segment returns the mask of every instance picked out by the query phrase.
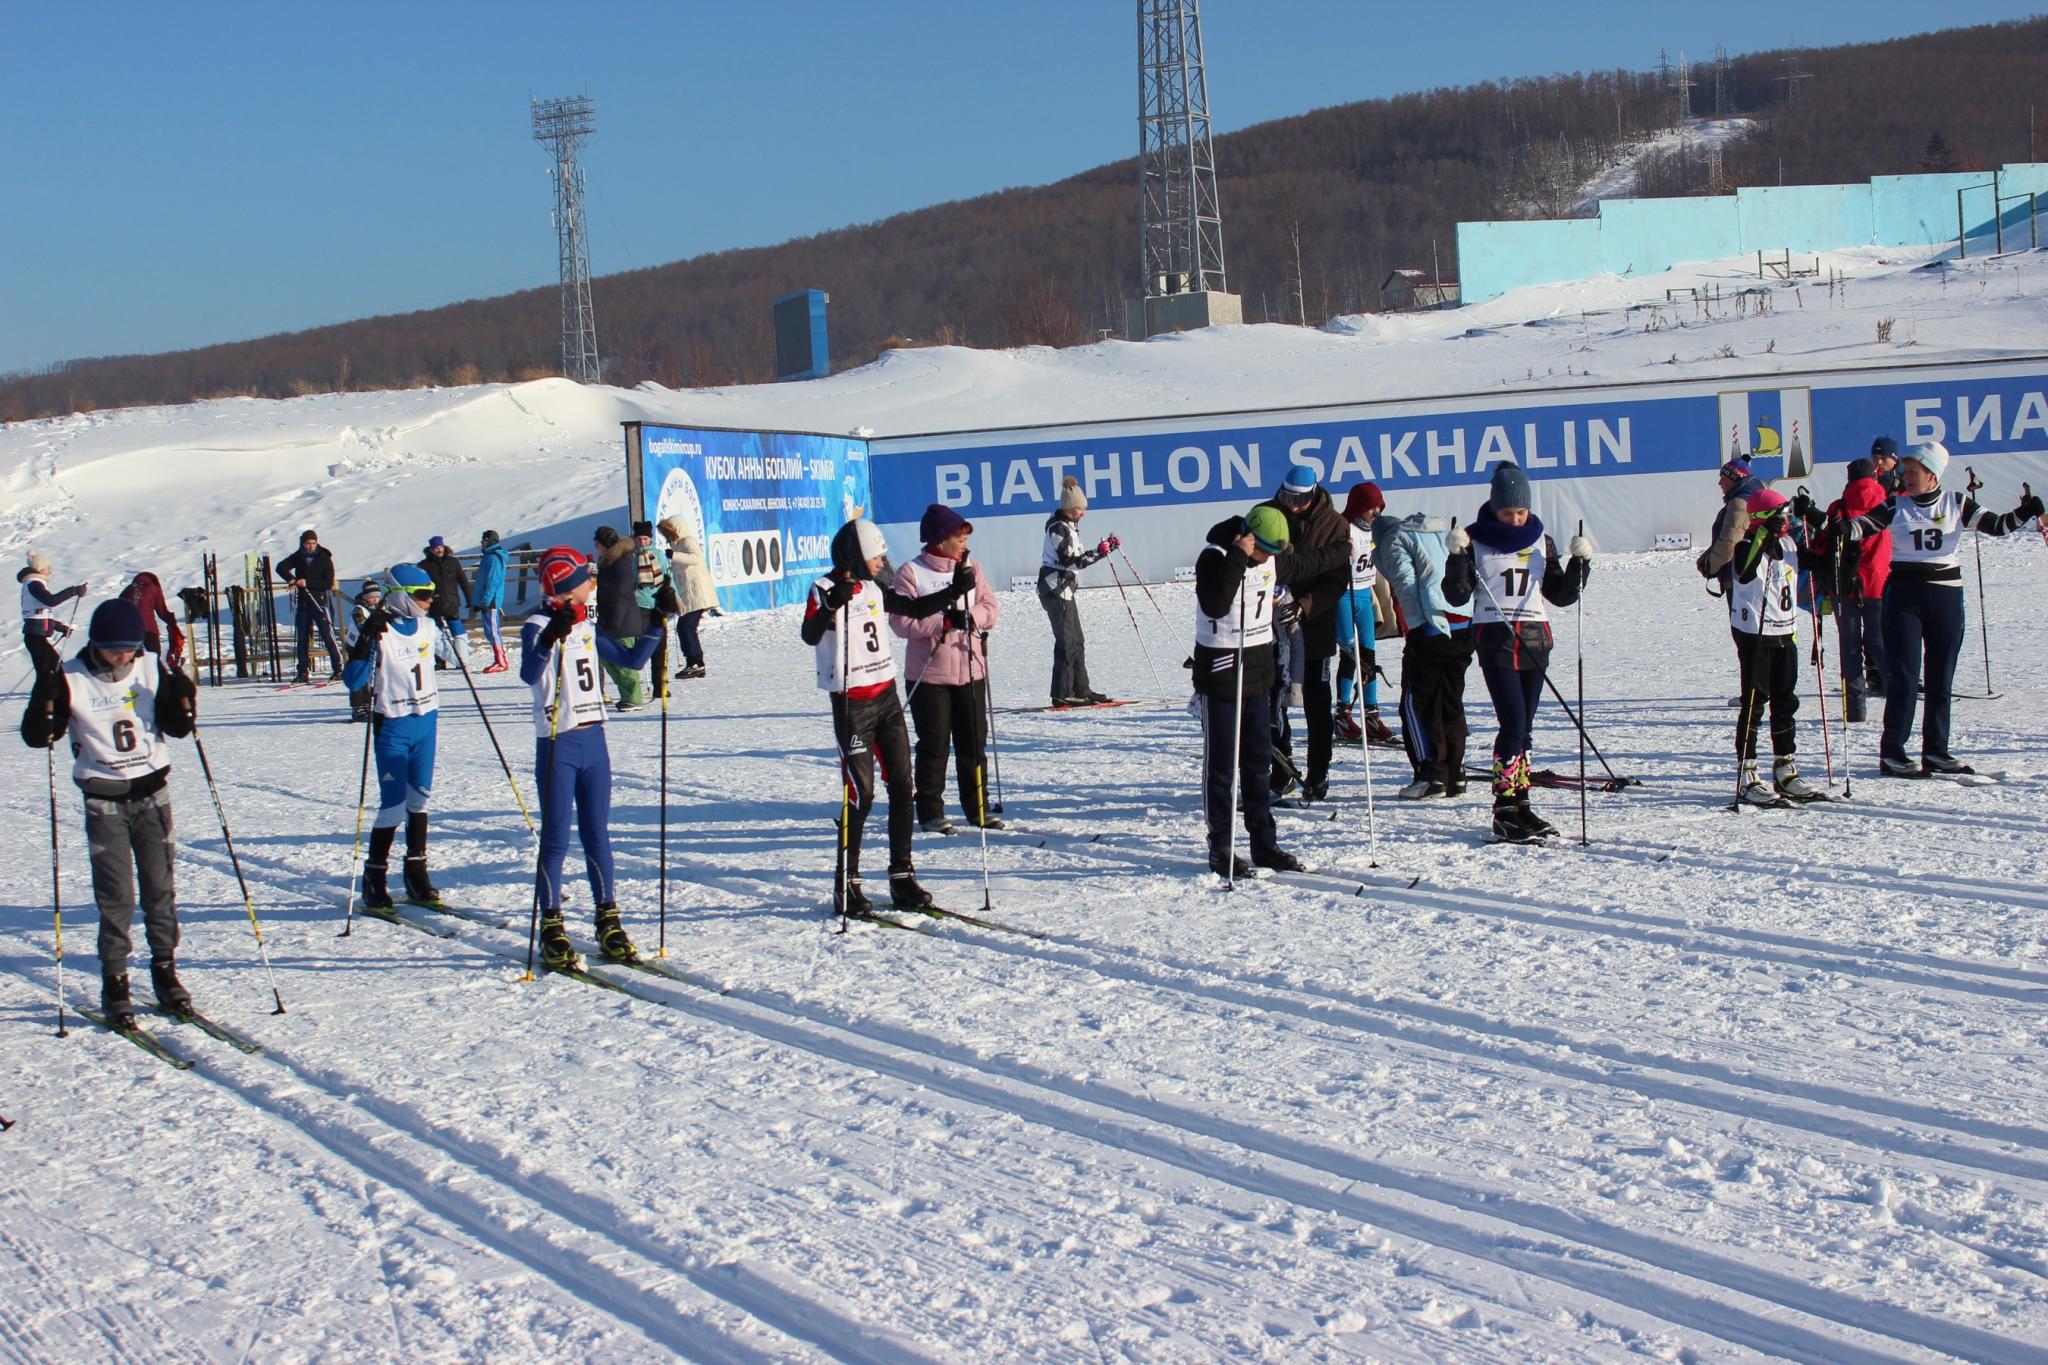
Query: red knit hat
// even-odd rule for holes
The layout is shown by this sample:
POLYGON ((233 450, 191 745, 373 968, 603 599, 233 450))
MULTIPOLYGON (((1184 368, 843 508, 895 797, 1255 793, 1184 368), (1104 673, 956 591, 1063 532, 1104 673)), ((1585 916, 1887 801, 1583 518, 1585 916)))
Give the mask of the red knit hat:
POLYGON ((592 572, 587 558, 571 547, 557 546, 542 552, 537 568, 537 574, 543 595, 550 599, 560 599, 591 578, 592 572))
POLYGON ((1347 521, 1375 516, 1386 508, 1383 492, 1376 483, 1368 481, 1355 486, 1349 491, 1344 510, 1344 516, 1347 521))

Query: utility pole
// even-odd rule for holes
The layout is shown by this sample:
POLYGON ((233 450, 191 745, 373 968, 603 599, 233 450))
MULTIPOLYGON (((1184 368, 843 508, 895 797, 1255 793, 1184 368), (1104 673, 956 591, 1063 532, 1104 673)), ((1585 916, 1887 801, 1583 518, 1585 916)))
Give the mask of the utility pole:
POLYGON ((1787 85, 1787 104, 1798 105, 1800 98, 1801 84, 1805 81, 1812 79, 1812 74, 1802 71, 1797 56, 1782 58, 1781 65, 1786 69, 1776 80, 1787 85))
POLYGON ((533 139, 548 150, 554 193, 553 220, 558 232, 561 308, 561 365, 564 376, 580 382, 597 382, 601 377, 591 293, 587 232, 583 207, 584 175, 578 159, 581 146, 595 132, 594 101, 586 96, 531 101, 533 139))

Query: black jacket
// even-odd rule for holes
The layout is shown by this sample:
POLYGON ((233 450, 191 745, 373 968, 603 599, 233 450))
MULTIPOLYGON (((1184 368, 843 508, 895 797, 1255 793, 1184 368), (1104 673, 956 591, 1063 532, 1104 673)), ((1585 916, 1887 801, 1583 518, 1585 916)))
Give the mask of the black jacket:
MULTIPOLYGON (((872 579, 882 591, 884 611, 918 620, 946 611, 961 595, 961 590, 950 582, 934 592, 915 598, 907 597, 893 588, 894 574, 886 563, 880 576, 870 575, 859 550, 857 523, 849 521, 835 535, 831 544, 832 572, 827 576, 835 581, 854 582, 872 579)), ((808 597, 800 634, 806 644, 815 646, 833 626, 838 613, 825 608, 821 593, 815 587, 808 597)))
POLYGON ((1292 548, 1289 558, 1335 546, 1341 549, 1334 568, 1320 574, 1295 568, 1289 587, 1303 610, 1300 619, 1307 661, 1314 662, 1336 655, 1337 606, 1349 588, 1349 525, 1333 505, 1329 491, 1318 485, 1303 510, 1291 511, 1274 498, 1264 503, 1281 511, 1288 523, 1292 548))
POLYGON ((435 592, 428 611, 431 616, 447 620, 456 620, 462 617, 469 599, 468 581, 460 562, 453 553, 449 552, 438 558, 429 553, 417 564, 435 583, 435 592))
MULTIPOLYGON (((51 748, 67 737, 69 721, 69 685, 61 671, 38 674, 19 727, 22 739, 31 748, 51 748)), ((192 735, 196 718, 196 686, 183 671, 160 665, 156 713, 157 728, 167 737, 182 738, 192 735)), ((111 798, 146 795, 165 786, 169 768, 128 782, 126 791, 95 790, 91 794, 111 798)), ((93 656, 89 645, 77 657, 93 656)))
MULTIPOLYGON (((1195 580, 1198 609, 1205 615, 1220 617, 1236 612, 1237 593, 1251 561, 1234 542, 1248 530, 1244 517, 1234 515, 1209 530, 1206 548, 1196 557, 1195 580)), ((1283 554, 1274 558, 1276 583, 1299 593, 1301 584, 1320 581, 1332 568, 1345 569, 1350 561, 1348 535, 1344 543, 1283 554)), ((1194 690, 1205 695, 1234 696, 1238 685, 1235 671, 1237 651, 1216 649, 1197 644, 1194 651, 1194 690)), ((1276 675, 1274 649, 1265 645, 1244 650, 1244 693, 1250 705, 1272 688, 1276 675)))
POLYGON ((332 592, 335 584, 335 570, 331 552, 323 545, 319 545, 309 554, 300 549, 275 564, 275 572, 282 581, 304 580, 307 592, 322 597, 332 592))
POLYGON ((634 638, 647 629, 646 613, 637 603, 637 569, 634 552, 636 545, 629 539, 622 539, 602 549, 598 559, 596 609, 598 632, 615 639, 634 638))

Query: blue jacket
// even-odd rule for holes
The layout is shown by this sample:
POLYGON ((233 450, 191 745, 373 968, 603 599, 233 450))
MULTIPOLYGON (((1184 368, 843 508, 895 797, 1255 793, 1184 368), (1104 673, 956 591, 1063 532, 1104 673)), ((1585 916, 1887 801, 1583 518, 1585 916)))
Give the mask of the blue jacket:
POLYGON ((502 600, 507 568, 507 554, 501 542, 484 549, 475 572, 470 597, 471 605, 478 609, 502 609, 502 600))
MULTIPOLYGON (((1455 609, 1469 604, 1472 589, 1470 556, 1459 556, 1446 582, 1448 518, 1414 514, 1404 519, 1381 514, 1373 524, 1375 566, 1387 581, 1408 630, 1425 629, 1438 636, 1465 629, 1467 622, 1449 620, 1455 609)), ((1470 613, 1457 610, 1460 617, 1470 613)))

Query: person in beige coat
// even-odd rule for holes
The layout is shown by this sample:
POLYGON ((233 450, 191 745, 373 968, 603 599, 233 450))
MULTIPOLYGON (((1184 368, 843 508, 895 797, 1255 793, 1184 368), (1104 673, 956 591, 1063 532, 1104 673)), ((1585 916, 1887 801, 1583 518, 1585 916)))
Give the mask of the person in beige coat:
POLYGON ((684 665, 675 676, 679 679, 699 679, 708 676, 699 633, 699 622, 708 613, 717 613, 720 605, 701 549, 674 517, 663 519, 657 526, 667 543, 670 567, 676 586, 680 610, 677 623, 678 641, 684 657, 684 665))

